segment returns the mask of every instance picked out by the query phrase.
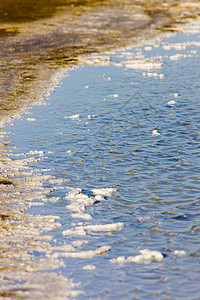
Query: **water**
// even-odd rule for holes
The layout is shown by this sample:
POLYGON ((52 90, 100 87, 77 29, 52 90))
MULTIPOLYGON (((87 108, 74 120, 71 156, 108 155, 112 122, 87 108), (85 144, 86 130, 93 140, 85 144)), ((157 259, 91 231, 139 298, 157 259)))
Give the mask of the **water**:
MULTIPOLYGON (((148 45, 97 58, 91 58, 90 63, 71 72, 47 101, 47 105, 34 107, 31 113, 16 121, 13 127, 6 128, 10 133, 7 139, 11 142, 6 148, 12 150, 13 161, 20 159, 17 155, 21 153, 23 157, 36 157, 29 164, 33 177, 41 179, 44 190, 33 197, 32 202, 38 202, 27 212, 33 216, 56 216, 60 218, 48 233, 53 238, 44 247, 34 252, 35 259, 48 259, 46 269, 51 274, 48 262, 58 259, 63 262, 54 272, 81 284, 76 288, 85 294, 77 295, 76 299, 200 299, 199 238, 200 229, 199 224, 199 169, 200 165, 199 134, 200 91, 199 78, 199 32, 190 34, 178 34, 153 45, 148 45), (143 256, 141 263, 133 262, 142 249, 157 251, 161 258, 147 259, 143 256), (92 189, 112 189, 93 192, 92 189)), ((36 185, 35 190, 40 190, 36 185)), ((28 252, 33 252, 31 247, 28 252)))

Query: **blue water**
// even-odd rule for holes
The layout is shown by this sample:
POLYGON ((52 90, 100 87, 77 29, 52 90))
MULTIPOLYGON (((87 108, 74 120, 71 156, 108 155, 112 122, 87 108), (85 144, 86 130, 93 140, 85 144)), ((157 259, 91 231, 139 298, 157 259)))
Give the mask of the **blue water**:
MULTIPOLYGON (((11 147, 16 146, 14 153, 26 153, 32 150, 44 151, 44 160, 31 164, 32 170, 52 169, 47 173, 57 178, 68 180, 46 198, 58 196, 62 199, 54 204, 50 202, 41 207, 36 207, 29 211, 33 214, 59 215, 62 227, 51 232, 58 244, 74 242, 76 240, 85 240, 89 241, 82 249, 89 250, 110 244, 111 250, 104 255, 87 258, 64 258, 67 266, 57 271, 76 281, 81 283, 81 289, 86 293, 76 298, 81 299, 200 299, 200 253, 199 249, 200 233, 199 218, 200 196, 199 192, 200 170, 199 118, 200 114, 200 70, 199 49, 196 45, 183 50, 164 50, 161 46, 165 44, 186 41, 199 41, 198 34, 190 35, 180 34, 163 41, 160 47, 145 52, 144 46, 140 48, 146 58, 153 56, 162 56, 163 67, 152 71, 165 77, 143 75, 146 70, 137 70, 114 66, 84 66, 70 73, 47 101, 47 105, 34 107, 31 116, 26 115, 15 123, 11 130, 11 147), (92 220, 73 219, 66 205, 70 203, 65 197, 68 186, 82 188, 84 194, 90 195, 92 188, 117 188, 116 192, 91 206, 85 210, 92 216, 92 220), (121 222, 125 224, 123 230, 106 233, 102 232, 89 233, 85 236, 63 236, 62 231, 74 227, 73 222, 81 222, 85 225, 105 224, 121 222), (145 248, 161 252, 164 257, 162 261, 148 264, 127 263, 122 265, 111 263, 109 260, 122 255, 126 257, 138 255, 140 250, 145 248), (173 61, 168 57, 180 53, 189 54, 192 49, 197 51, 190 56, 173 61), (96 265, 96 269, 89 271, 81 268, 88 264, 96 265), (174 250, 184 250, 186 254, 180 257, 174 255, 174 250), (161 135, 152 136, 152 130, 157 130, 161 135), (27 117, 36 118, 35 122, 28 122, 27 117), (172 100, 177 102, 172 106, 166 104, 172 100), (72 119, 68 117, 78 114, 80 118, 72 119)), ((112 61, 123 61, 119 53, 111 57, 112 61)), ((133 49, 128 51, 134 53, 139 49, 133 49)), ((43 184, 52 187, 50 183, 43 184)))

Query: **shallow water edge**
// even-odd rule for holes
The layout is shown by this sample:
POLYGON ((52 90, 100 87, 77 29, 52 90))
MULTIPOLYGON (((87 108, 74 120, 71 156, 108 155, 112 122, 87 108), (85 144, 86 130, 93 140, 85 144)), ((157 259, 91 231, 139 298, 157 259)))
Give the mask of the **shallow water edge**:
MULTIPOLYGON (((120 244, 115 235, 125 228, 124 223, 117 220, 117 215, 114 223, 109 222, 98 227, 94 224, 89 224, 91 215, 85 208, 105 201, 106 197, 113 199, 116 207, 125 205, 117 202, 119 195, 115 195, 116 189, 100 190, 93 186, 85 190, 73 188, 77 177, 85 182, 83 174, 70 173, 71 179, 66 174, 63 179, 57 178, 44 162, 44 168, 37 167, 38 163, 42 165, 46 158, 53 156, 50 149, 46 152, 39 149, 32 148, 21 153, 14 149, 8 133, 2 131, 1 136, 2 141, 1 154, 1 179, 0 183, 1 191, 1 256, 2 260, 1 273, 1 291, 0 296, 4 299, 20 298, 31 299, 45 299, 51 295, 52 299, 65 299, 78 297, 83 298, 83 293, 77 279, 79 274, 73 281, 68 279, 67 272, 60 273, 56 270, 65 270, 67 258, 77 259, 99 257, 107 254, 110 250, 109 244, 100 246, 106 235, 106 242, 111 236, 120 244), (66 224, 66 229, 62 230, 63 222, 62 213, 64 202, 68 201, 69 218, 73 221, 66 224), (51 203, 59 203, 61 197, 63 202, 55 215, 51 211, 51 203), (63 232, 56 242, 54 234, 59 228, 63 232), (89 241, 79 238, 83 236, 88 237, 89 241), (67 243, 63 243, 63 238, 67 238, 67 243), (65 195, 61 192, 64 186, 65 195), (100 242, 93 242, 99 238, 100 242), (76 220, 83 219, 79 223, 76 220), (40 209, 44 206, 45 210, 40 209)), ((74 39, 68 50, 61 33, 59 50, 48 49, 49 39, 38 45, 38 37, 28 38, 34 30, 30 24, 18 29, 13 35, 6 37, 8 43, 4 49, 12 49, 4 53, 2 66, 4 71, 4 87, 2 99, 2 128, 4 121, 30 111, 33 103, 44 103, 43 98, 54 89, 68 72, 68 68, 74 69, 74 65, 111 66, 122 68, 143 70, 143 77, 162 80, 164 75, 159 71, 162 67, 162 61, 158 59, 144 59, 144 57, 125 54, 125 59, 113 60, 108 57, 113 54, 111 49, 127 46, 127 38, 129 46, 147 44, 146 51, 151 51, 152 45, 159 45, 162 33, 156 30, 149 31, 149 19, 145 15, 141 28, 133 29, 137 32, 133 39, 128 37, 133 33, 128 31, 127 35, 114 42, 121 31, 121 25, 113 39, 112 31, 108 33, 109 38, 94 44, 94 48, 84 46, 88 37, 87 33, 83 45, 75 47, 74 39), (103 52, 109 50, 109 55, 92 54, 88 59, 88 53, 103 52), (16 79, 10 82, 10 78, 16 79)), ((134 255, 128 253, 122 258, 116 252, 110 263, 114 265, 113 270, 118 270, 122 265, 126 270, 126 264, 136 260, 147 261, 162 261, 163 257, 161 253, 140 252, 135 250, 134 255)), ((72 136, 75 129, 80 130, 81 117, 75 112, 64 116, 63 120, 72 124, 72 136)), ((173 235, 173 230, 169 231, 159 223, 153 225, 151 231, 155 235, 164 230, 169 237, 173 235)), ((179 26, 173 29, 174 23, 169 31, 195 31, 195 27, 179 26)), ((173 109, 177 100, 178 94, 174 90, 173 99, 168 100, 165 105, 173 109)), ((89 7, 90 17, 95 13, 102 18, 105 14, 106 9, 97 14, 96 7, 89 7)), ((160 138, 160 127, 156 126, 152 131, 152 138, 160 138)), ((118 94, 108 95, 112 105, 117 105, 118 94)), ((152 224, 145 216, 145 211, 143 217, 138 218, 138 227, 146 222, 152 224)), ((69 30, 62 24, 65 20, 61 18, 55 30, 69 30)), ((162 29, 168 31, 169 27, 156 12, 157 22, 164 22, 162 29)), ((120 156, 120 149, 109 149, 108 155, 120 156)), ((84 272, 95 270, 95 264, 88 264, 83 267, 84 272)), ((189 7, 196 14, 199 4, 185 4, 185 8, 189 7)), ((75 22, 78 31, 85 13, 78 15, 79 21, 75 22)), ((86 123, 95 120, 96 116, 92 114, 86 114, 86 123)), ((34 115, 27 118, 27 125, 35 124, 34 115)), ((176 53, 169 58, 172 62, 177 61, 181 56, 176 53)), ((53 37, 58 35, 53 32, 54 30, 47 36, 54 45, 53 37)), ((129 170, 130 176, 137 176, 137 170, 129 170)), ((155 200, 159 203, 161 195, 154 193, 155 200)), ((81 150, 76 153, 79 158, 85 153, 81 150)), ((180 13, 180 6, 175 6, 174 11, 180 13)), ((103 76, 103 81, 109 82, 109 76, 103 76)), ((173 215, 174 211, 166 211, 165 215, 173 215)), ((106 134, 103 130, 99 140, 103 139, 106 134)), ((186 45, 176 45, 176 49, 184 48, 186 45)), ((80 45, 81 38, 77 37, 76 43, 80 45)), ((193 227, 190 231, 198 232, 198 228, 193 227)), ((74 154, 71 148, 66 155, 74 154)), ((85 85, 84 90, 89 91, 90 87, 85 85)), ((166 49, 175 47, 165 44, 166 49)), ((162 140, 158 139, 158 144, 162 146, 162 140)), ((34 141, 34 135, 27 138, 34 141)), ((193 180, 196 184, 197 179, 194 174, 193 180)), ((46 28, 40 36, 41 42, 44 33, 46 28)), ((62 136, 61 130, 55 135, 62 136)), ((123 113, 123 107, 119 107, 119 111, 123 113)), ((105 116, 105 124, 110 124, 105 116)), ((87 174, 87 166, 82 170, 87 174)), ((97 30, 101 29, 102 23, 99 24, 97 30)), ((46 26, 48 32, 51 23, 46 26)), ((157 188, 152 183, 151 189, 157 188)), ((152 203, 148 203, 150 211, 152 203)), ((136 119, 134 126, 139 124, 136 119)), ((192 52, 186 55, 196 55, 192 52)), ((150 174, 146 174, 146 181, 150 174)), ((140 153, 139 149, 133 151, 140 153)), ((89 44, 95 41, 91 39, 89 44)), ((19 147, 23 147, 23 141, 19 147)), ((95 259, 97 266, 99 262, 95 259)), ((98 130, 98 120, 96 124, 98 130)), ((137 208, 142 211, 142 207, 137 208)), ((113 118, 114 123, 117 119, 113 118)), ((182 255, 178 252, 177 256, 182 255)))

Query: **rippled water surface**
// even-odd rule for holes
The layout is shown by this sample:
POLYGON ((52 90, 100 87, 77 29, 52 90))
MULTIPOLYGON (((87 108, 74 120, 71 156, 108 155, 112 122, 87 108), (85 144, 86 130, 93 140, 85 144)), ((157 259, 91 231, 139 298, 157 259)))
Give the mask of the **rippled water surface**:
POLYGON ((34 107, 31 115, 27 115, 15 122, 14 126, 6 129, 11 132, 6 139, 12 142, 6 147, 11 150, 13 160, 35 157, 29 164, 34 176, 41 176, 45 196, 37 193, 34 201, 38 203, 27 212, 32 215, 59 216, 59 226, 54 226, 48 234, 53 237, 50 250, 45 246, 32 253, 38 259, 46 258, 57 259, 63 262, 55 272, 72 279, 74 283, 81 283, 77 288, 82 292, 76 299, 200 299, 200 261, 199 243, 200 239, 199 210, 200 152, 199 139, 200 91, 199 72, 200 68, 199 49, 200 44, 199 31, 188 34, 178 34, 155 44, 111 54, 94 57, 87 61, 85 66, 72 71, 46 102, 46 106, 34 107), (140 251, 145 249, 158 252, 146 256, 140 251))

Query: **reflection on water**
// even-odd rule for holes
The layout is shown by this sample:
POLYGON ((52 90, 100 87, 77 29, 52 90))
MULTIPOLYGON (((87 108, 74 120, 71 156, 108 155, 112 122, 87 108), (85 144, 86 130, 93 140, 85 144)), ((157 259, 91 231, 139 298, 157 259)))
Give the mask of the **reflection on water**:
POLYGON ((132 299, 133 292, 137 299, 174 298, 188 299, 192 294, 194 299, 199 296, 198 247, 199 230, 197 209, 199 205, 199 153, 198 149, 199 123, 198 73, 199 49, 199 27, 190 27, 191 35, 180 35, 176 38, 162 42, 158 38, 162 32, 185 30, 177 25, 199 14, 199 2, 177 2, 143 1, 128 1, 108 1, 59 1, 41 1, 34 6, 32 2, 8 1, 0 4, 1 22, 0 34, 1 78, 1 90, 0 99, 2 129, 5 121, 24 112, 30 112, 32 102, 43 103, 43 98, 50 93, 67 72, 74 70, 75 65, 88 65, 72 73, 52 97, 50 105, 34 109, 34 115, 17 121, 11 133, 1 132, 0 223, 1 240, 0 295, 3 299, 59 299, 76 298, 80 293, 80 299, 97 298, 132 299), (115 55, 110 50, 128 45, 138 46, 136 50, 125 50, 115 55), (106 50, 111 52, 103 55, 96 54, 106 50), (12 14, 17 6, 17 12, 14 20, 12 14))

